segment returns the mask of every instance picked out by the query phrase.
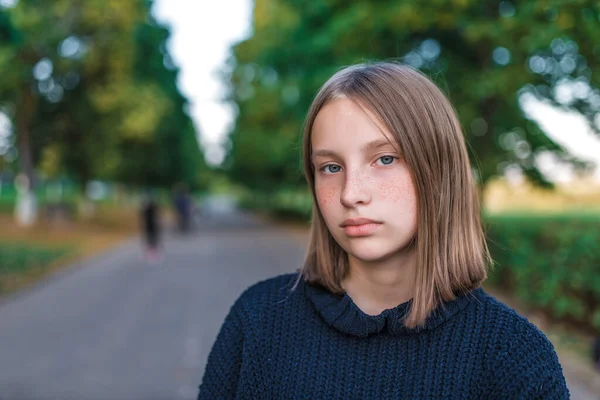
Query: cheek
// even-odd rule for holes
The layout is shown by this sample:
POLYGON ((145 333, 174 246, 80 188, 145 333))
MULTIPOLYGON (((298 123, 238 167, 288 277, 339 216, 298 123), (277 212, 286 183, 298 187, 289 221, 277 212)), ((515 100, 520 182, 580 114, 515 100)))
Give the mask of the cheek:
POLYGON ((395 204, 403 204, 412 213, 416 213, 416 195, 414 185, 410 179, 396 179, 394 180, 387 180, 379 183, 379 190, 382 199, 389 201, 395 204))
POLYGON ((320 185, 316 187, 316 195, 318 203, 320 208, 325 208, 331 204, 334 203, 338 195, 339 191, 337 187, 330 185, 320 185))

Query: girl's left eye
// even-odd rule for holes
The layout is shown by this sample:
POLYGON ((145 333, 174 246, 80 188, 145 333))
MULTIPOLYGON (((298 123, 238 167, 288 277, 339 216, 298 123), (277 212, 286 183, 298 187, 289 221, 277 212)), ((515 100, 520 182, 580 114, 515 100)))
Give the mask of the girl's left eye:
POLYGON ((381 156, 377 161, 379 162, 380 160, 382 164, 385 165, 389 165, 393 163, 397 158, 398 157, 390 156, 381 156))

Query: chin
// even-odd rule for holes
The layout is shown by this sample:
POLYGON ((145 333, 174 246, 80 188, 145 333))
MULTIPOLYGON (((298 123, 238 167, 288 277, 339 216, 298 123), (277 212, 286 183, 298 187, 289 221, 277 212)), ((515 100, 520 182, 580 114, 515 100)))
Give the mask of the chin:
POLYGON ((372 243, 358 243, 356 244, 347 245, 345 249, 349 255, 362 261, 369 262, 374 262, 382 260, 386 258, 394 252, 390 249, 385 248, 372 243))

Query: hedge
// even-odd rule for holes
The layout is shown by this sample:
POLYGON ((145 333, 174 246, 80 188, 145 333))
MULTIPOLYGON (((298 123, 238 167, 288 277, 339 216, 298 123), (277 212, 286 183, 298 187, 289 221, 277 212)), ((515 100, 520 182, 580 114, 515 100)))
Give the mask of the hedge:
POLYGON ((485 218, 488 243, 496 264, 490 276, 490 282, 505 290, 530 305, 543 310, 552 317, 561 320, 567 320, 589 328, 600 330, 600 216, 596 215, 521 215, 489 216, 485 218))

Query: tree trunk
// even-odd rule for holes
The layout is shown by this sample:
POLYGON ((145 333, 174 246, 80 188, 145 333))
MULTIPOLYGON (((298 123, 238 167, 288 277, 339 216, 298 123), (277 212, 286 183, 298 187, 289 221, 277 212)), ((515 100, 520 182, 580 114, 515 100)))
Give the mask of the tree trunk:
POLYGON ((24 226, 29 226, 34 224, 37 219, 37 203, 35 193, 35 178, 30 135, 30 122, 35 110, 36 100, 30 91, 29 87, 25 87, 22 91, 22 96, 21 101, 17 106, 16 116, 17 128, 17 145, 20 168, 20 172, 26 176, 28 181, 18 193, 17 200, 15 207, 15 216, 19 225, 24 226))
POLYGON ((29 189, 34 190, 36 184, 35 180, 34 167, 32 155, 30 132, 30 122, 35 110, 36 100, 30 91, 29 87, 27 87, 22 90, 23 95, 20 104, 17 105, 16 117, 17 123, 17 145, 20 168, 21 173, 25 174, 29 181, 29 189))

